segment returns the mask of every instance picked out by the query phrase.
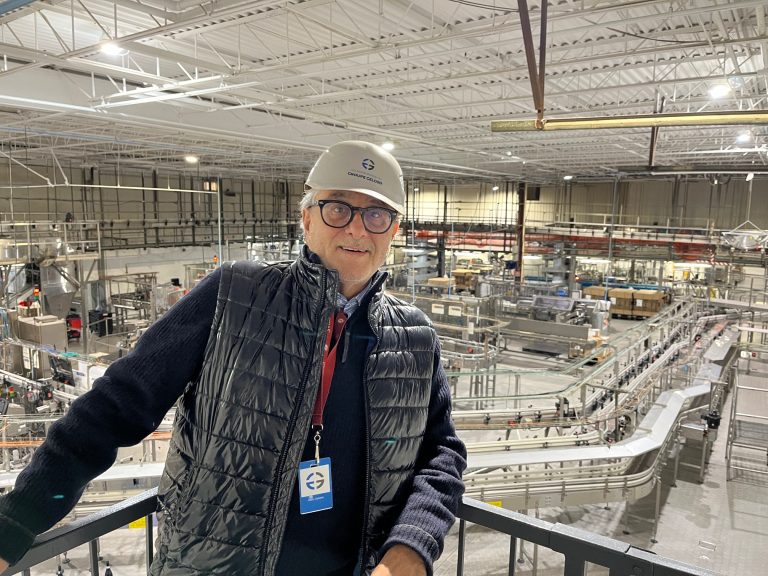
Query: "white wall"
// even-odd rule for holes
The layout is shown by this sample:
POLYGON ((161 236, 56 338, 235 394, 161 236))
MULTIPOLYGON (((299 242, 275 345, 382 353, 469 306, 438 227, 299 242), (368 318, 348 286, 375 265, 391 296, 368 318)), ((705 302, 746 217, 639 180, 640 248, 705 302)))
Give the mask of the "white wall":
MULTIPOLYGON (((748 214, 751 221, 761 228, 768 228, 768 179, 755 179, 752 183, 751 205, 749 209, 749 184, 741 177, 734 176, 714 186, 705 180, 681 180, 676 194, 674 180, 628 180, 619 183, 617 195, 616 222, 622 224, 656 225, 689 228, 708 228, 731 229, 744 222, 748 214)), ((574 181, 569 196, 564 185, 542 187, 539 201, 526 201, 526 219, 529 224, 565 221, 596 223, 609 222, 612 211, 613 186, 612 182, 582 183, 574 181)), ((501 181, 499 190, 494 192, 490 183, 448 186, 447 220, 491 224, 514 223, 517 213, 517 197, 511 182, 509 195, 504 192, 505 184, 501 181)), ((415 205, 417 220, 442 221, 445 208, 443 188, 428 184, 420 186, 420 192, 411 194, 413 199, 409 211, 409 218, 415 205)))
MULTIPOLYGON (((108 186, 121 185, 121 189, 88 187, 81 185, 91 172, 75 165, 64 167, 68 181, 76 185, 46 187, 43 180, 20 166, 0 171, 0 210, 3 220, 62 220, 68 211, 78 220, 93 219, 104 221, 131 220, 136 231, 146 219, 170 223, 157 235, 166 242, 190 242, 190 229, 172 231, 170 225, 195 217, 203 223, 216 218, 216 198, 210 195, 190 192, 152 191, 141 188, 153 186, 152 171, 123 171, 118 175, 113 167, 104 167, 93 172, 93 183, 108 186)), ((677 194, 673 179, 623 180, 618 187, 617 222, 628 224, 661 225, 730 229, 747 220, 749 185, 741 176, 723 177, 717 186, 706 180, 681 180, 677 194)), ((515 182, 440 185, 419 181, 419 192, 409 191, 408 216, 424 221, 452 221, 507 225, 514 223, 517 213, 515 182)), ((288 199, 281 184, 248 178, 222 179, 222 189, 233 192, 234 196, 222 195, 226 238, 239 241, 249 231, 241 225, 246 217, 261 220, 259 234, 280 233, 271 222, 282 220, 288 215, 298 219, 297 204, 303 192, 301 182, 288 182, 288 199)), ((603 222, 611 216, 612 182, 584 183, 574 179, 569 196, 563 183, 542 188, 540 200, 526 202, 526 218, 530 224, 558 221, 603 222)), ((201 178, 218 176, 213 169, 200 166, 181 174, 158 174, 157 185, 164 188, 202 190, 201 178)), ((768 227, 768 179, 757 177, 752 183, 751 219, 758 227, 768 227)), ((61 172, 53 166, 34 166, 35 170, 59 185, 64 181, 61 172)), ((196 230, 196 241, 210 240, 210 231, 196 230)), ((131 244, 143 244, 143 236, 135 232, 131 244)))

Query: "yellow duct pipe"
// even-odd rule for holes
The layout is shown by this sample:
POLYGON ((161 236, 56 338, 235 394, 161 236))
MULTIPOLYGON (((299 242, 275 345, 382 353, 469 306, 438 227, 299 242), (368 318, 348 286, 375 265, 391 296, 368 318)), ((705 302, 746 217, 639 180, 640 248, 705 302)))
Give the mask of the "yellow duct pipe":
POLYGON ((572 118, 561 118, 543 119, 538 126, 536 120, 499 120, 491 122, 491 132, 500 132, 569 130, 637 128, 684 126, 746 125, 768 124, 768 111, 729 111, 727 112, 693 113, 677 113, 625 116, 572 118))

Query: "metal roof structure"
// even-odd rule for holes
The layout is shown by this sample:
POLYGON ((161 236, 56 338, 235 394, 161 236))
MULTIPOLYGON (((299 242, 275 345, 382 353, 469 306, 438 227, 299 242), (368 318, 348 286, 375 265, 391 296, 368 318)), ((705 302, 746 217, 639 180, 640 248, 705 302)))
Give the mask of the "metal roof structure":
POLYGON ((440 181, 511 180, 552 183, 571 173, 583 180, 668 170, 698 172, 768 170, 767 127, 759 123, 768 109, 768 39, 765 0, 551 0, 543 15, 541 1, 507 0, 115 0, 0 0, 0 162, 10 157, 22 163, 101 165, 184 170, 184 155, 197 155, 204 164, 222 172, 273 178, 302 179, 318 152, 336 141, 353 138, 392 143, 408 177, 440 181), (521 13, 526 6, 535 47, 533 58, 544 69, 543 115, 550 119, 737 111, 745 117, 744 124, 658 128, 636 127, 558 131, 491 132, 491 121, 536 119, 521 13), (542 52, 539 40, 542 21, 546 30, 542 52))

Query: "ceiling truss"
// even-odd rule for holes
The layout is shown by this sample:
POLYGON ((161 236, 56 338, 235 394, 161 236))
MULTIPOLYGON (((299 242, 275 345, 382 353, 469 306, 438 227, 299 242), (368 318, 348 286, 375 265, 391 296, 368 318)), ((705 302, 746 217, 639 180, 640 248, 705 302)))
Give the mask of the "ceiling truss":
POLYGON ((448 181, 520 179, 550 183, 569 173, 584 179, 614 178, 617 174, 651 173, 653 168, 697 171, 706 166, 732 170, 764 170, 768 156, 765 124, 693 127, 665 126, 655 132, 626 125, 607 131, 590 128, 564 132, 494 133, 490 123, 501 120, 534 121, 537 116, 529 75, 540 74, 542 117, 551 121, 655 114, 663 98, 663 112, 670 115, 765 111, 768 88, 768 37, 765 0, 723 0, 549 1, 544 15, 540 1, 497 0, 493 2, 389 0, 230 0, 194 2, 182 0, 57 0, 18 2, 14 11, 0 12, 0 151, 33 162, 120 164, 125 167, 184 170, 183 156, 196 153, 208 170, 300 180, 318 151, 341 139, 392 140, 409 177, 448 181), (527 18, 541 59, 531 68, 523 44, 527 18), (718 100, 709 95, 715 84, 729 87, 718 100), (106 42, 114 43, 112 55, 101 50, 106 42))

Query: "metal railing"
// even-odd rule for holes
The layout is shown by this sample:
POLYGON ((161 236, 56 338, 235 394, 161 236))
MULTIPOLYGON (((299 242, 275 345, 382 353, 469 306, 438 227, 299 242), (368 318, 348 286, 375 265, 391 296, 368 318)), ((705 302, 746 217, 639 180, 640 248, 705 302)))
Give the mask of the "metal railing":
MULTIPOLYGON (((509 556, 507 574, 515 575, 517 545, 519 540, 550 549, 565 556, 563 576, 586 576, 588 563, 608 568, 610 576, 714 576, 714 572, 660 556, 624 542, 559 523, 553 523, 489 505, 469 498, 464 498, 458 513, 459 522, 457 576, 463 576, 467 524, 472 523, 510 536, 509 556)), ((31 567, 83 544, 89 544, 91 575, 98 575, 98 538, 141 518, 146 518, 146 559, 148 572, 153 556, 153 528, 152 515, 157 505, 157 489, 155 488, 103 510, 38 536, 33 546, 23 558, 0 576, 21 573, 28 575, 31 567)))
POLYGON ((153 557, 153 526, 152 515, 157 506, 157 487, 65 525, 53 529, 37 537, 32 547, 19 562, 9 568, 0 576, 21 573, 27 576, 31 574, 30 568, 84 544, 89 544, 90 570, 92 575, 97 576, 99 572, 99 559, 98 538, 141 518, 146 518, 146 560, 148 573, 153 557))

